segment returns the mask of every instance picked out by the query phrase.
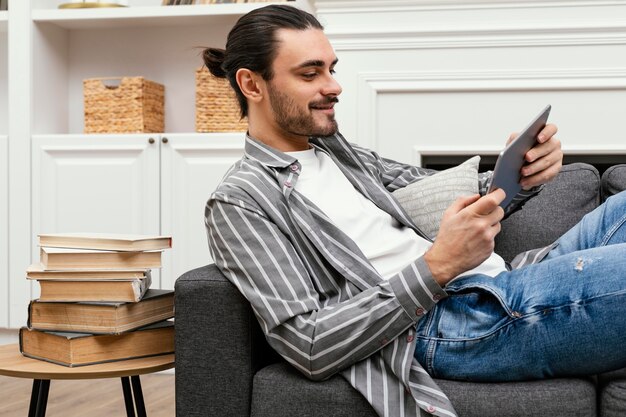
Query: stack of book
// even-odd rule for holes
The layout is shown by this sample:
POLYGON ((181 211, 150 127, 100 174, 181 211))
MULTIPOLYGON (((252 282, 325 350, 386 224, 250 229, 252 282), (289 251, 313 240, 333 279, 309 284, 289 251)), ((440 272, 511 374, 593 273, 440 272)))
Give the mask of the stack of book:
POLYGON ((20 328, 20 351, 26 356, 68 366, 76 366, 170 353, 174 353, 174 321, 169 319, 174 318, 174 291, 151 289, 151 269, 160 268, 162 251, 171 247, 171 237, 88 234, 43 234, 39 236, 40 262, 29 267, 26 272, 27 279, 38 281, 41 290, 39 298, 30 302, 27 327, 20 328))

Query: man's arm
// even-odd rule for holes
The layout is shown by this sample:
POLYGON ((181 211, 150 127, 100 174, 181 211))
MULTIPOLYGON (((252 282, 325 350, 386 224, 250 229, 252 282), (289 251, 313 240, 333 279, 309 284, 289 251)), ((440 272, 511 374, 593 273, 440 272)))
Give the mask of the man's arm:
POLYGON ((209 242, 213 258, 216 264, 250 302, 270 345, 290 363, 308 377, 315 380, 325 379, 356 362, 368 357, 411 327, 441 298, 446 295, 433 279, 422 257, 390 279, 356 294, 357 290, 348 288, 342 276, 329 276, 336 289, 320 289, 320 277, 311 276, 305 264, 314 263, 316 259, 301 259, 288 237, 251 202, 215 198, 209 201, 206 218, 209 242))

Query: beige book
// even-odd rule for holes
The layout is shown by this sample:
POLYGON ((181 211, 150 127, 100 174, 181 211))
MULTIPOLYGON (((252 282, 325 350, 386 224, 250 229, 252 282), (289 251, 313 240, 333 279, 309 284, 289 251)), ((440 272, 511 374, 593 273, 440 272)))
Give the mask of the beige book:
POLYGON ((125 269, 140 268, 144 269, 161 267, 161 251, 125 252, 98 250, 89 250, 42 247, 40 247, 40 261, 44 270, 65 270, 88 269, 92 270, 111 269, 125 269))
POLYGON ((29 266, 26 271, 26 278, 33 280, 63 280, 67 281, 80 280, 125 280, 142 279, 151 274, 150 269, 106 270, 44 270, 43 265, 37 263, 29 266))
POLYGON ((63 234, 39 234, 38 237, 40 246, 63 248, 90 249, 120 251, 140 251, 170 249, 172 245, 172 240, 170 236, 135 235, 121 234, 76 233, 65 233, 63 234))
POLYGON ((151 276, 145 278, 125 281, 119 280, 107 281, 103 280, 91 281, 71 281, 49 280, 38 280, 41 289, 39 301, 56 302, 90 301, 97 302, 137 302, 141 300, 151 284, 151 276))
POLYGON ((163 321, 137 330, 117 335, 97 335, 86 333, 52 332, 21 328, 19 334, 19 344, 21 353, 29 357, 47 361, 70 367, 78 366, 165 354, 174 353, 174 321, 163 321))
POLYGON ((118 334, 174 317, 174 290, 149 289, 140 302, 132 303, 76 302, 44 302, 37 300, 30 301, 27 327, 39 330, 81 332, 99 334, 118 334))

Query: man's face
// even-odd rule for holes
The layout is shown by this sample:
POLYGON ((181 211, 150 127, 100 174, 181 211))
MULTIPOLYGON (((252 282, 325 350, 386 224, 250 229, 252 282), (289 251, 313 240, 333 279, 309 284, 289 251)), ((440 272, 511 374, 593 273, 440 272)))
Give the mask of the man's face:
POLYGON ((327 136, 336 133, 338 127, 335 119, 334 106, 338 101, 337 97, 341 92, 341 88, 334 78, 334 67, 337 61, 334 51, 322 30, 308 29, 303 31, 282 29, 277 32, 279 42, 277 54, 273 64, 274 77, 267 85, 269 103, 274 122, 274 126, 283 135, 303 137, 316 136, 327 136))

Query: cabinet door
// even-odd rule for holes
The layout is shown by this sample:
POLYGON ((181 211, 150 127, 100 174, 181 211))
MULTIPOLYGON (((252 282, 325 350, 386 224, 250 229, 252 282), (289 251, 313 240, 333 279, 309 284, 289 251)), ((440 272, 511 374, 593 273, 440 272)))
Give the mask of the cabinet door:
POLYGON ((0 136, 0 328, 8 327, 9 323, 9 291, 8 268, 8 203, 8 153, 7 136, 0 136))
POLYGON ((175 280, 187 270, 205 265, 212 261, 209 254, 204 221, 204 210, 208 198, 218 184, 229 167, 243 156, 244 132, 230 134, 186 134, 166 135, 161 146, 162 168, 162 234, 172 236, 172 249, 164 254, 163 278, 162 283, 163 288, 173 288, 175 280))
MULTIPOLYGON (((33 137, 33 185, 32 206, 33 260, 38 260, 37 233, 70 232, 122 233, 127 234, 160 234, 159 175, 159 147, 158 136, 143 135, 62 135, 33 137)), ((157 287, 159 283, 159 271, 153 271, 153 286, 157 287)))

